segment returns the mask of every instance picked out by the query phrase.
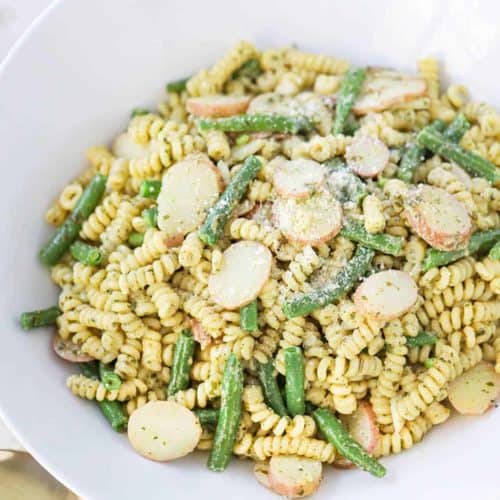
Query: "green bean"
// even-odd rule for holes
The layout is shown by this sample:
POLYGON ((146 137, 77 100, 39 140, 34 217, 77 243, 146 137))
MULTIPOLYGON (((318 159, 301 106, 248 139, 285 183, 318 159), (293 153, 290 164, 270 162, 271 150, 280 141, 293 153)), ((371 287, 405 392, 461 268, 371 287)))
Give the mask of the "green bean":
POLYGON ((285 385, 286 397, 286 404, 289 412, 292 417, 299 415, 303 415, 305 412, 305 397, 304 362, 302 351, 299 347, 296 346, 286 347, 284 351, 285 355, 285 375, 286 381, 285 385))
POLYGON ((397 256, 401 255, 402 249, 404 242, 404 238, 382 233, 374 234, 367 232, 362 223, 351 220, 352 221, 347 221, 341 230, 340 234, 347 239, 360 243, 365 246, 386 254, 397 256))
POLYGON ((500 241, 498 241, 491 249, 489 253, 489 257, 494 260, 500 260, 500 241))
POLYGON ((214 130, 219 130, 227 132, 267 132, 293 134, 304 133, 313 131, 313 123, 305 116, 289 116, 269 114, 270 115, 260 114, 244 114, 231 117, 212 119, 201 119, 197 122, 201 131, 214 130))
POLYGON ((470 128, 470 124, 467 119, 463 113, 459 113, 450 124, 443 133, 443 135, 446 139, 455 143, 459 143, 466 131, 470 128))
POLYGON ((272 408, 274 412, 281 416, 287 416, 288 414, 287 410, 274 374, 274 367, 272 361, 265 363, 257 363, 257 374, 262 387, 266 403, 272 408))
POLYGON ((195 346, 195 342, 190 330, 187 329, 182 331, 176 343, 174 353, 173 365, 171 371, 171 377, 168 389, 167 395, 171 396, 181 390, 185 390, 189 385, 189 373, 195 346))
POLYGON ((256 177, 262 166, 262 162, 255 156, 248 156, 242 167, 234 176, 225 190, 214 205, 210 210, 206 219, 199 231, 199 238, 205 243, 211 246, 217 243, 223 232, 227 221, 245 193, 251 181, 256 177))
POLYGON ((283 305, 283 310, 287 318, 291 318, 306 315, 315 310, 333 302, 347 293, 356 285, 359 280, 368 270, 375 253, 372 249, 359 245, 352 259, 335 275, 331 281, 324 286, 303 294, 297 295, 283 305))
MULTIPOLYGON (((124 431, 126 428, 128 420, 123 410, 123 405, 117 401, 111 401, 106 400, 97 402, 101 411, 112 427, 115 431, 120 432, 124 431)), ((79 363, 82 372, 86 377, 99 380, 99 368, 95 362, 91 362, 87 363, 79 363)))
POLYGON ((417 143, 448 160, 457 164, 472 175, 482 176, 494 185, 500 181, 500 170, 492 163, 478 155, 462 148, 458 145, 446 139, 441 133, 425 127, 417 134, 417 143))
POLYGON ((332 134, 343 134, 345 123, 354 103, 360 92, 361 88, 366 76, 366 71, 362 68, 355 69, 351 68, 344 76, 339 92, 336 107, 336 112, 335 121, 332 130, 332 134))
POLYGON ((62 313, 58 306, 53 306, 46 309, 27 312, 23 312, 20 317, 20 324, 24 330, 29 330, 35 328, 52 325, 56 324, 56 319, 62 313))
POLYGON ((351 437, 338 418, 337 418, 328 410, 324 408, 318 408, 313 412, 313 416, 320 430, 328 442, 329 442, 346 458, 362 469, 379 478, 383 477, 386 473, 386 469, 358 443, 351 437))
POLYGON ((217 424, 219 417, 219 409, 198 409, 193 411, 198 418, 202 426, 214 426, 217 424))
POLYGON ((411 348, 414 347, 420 347, 426 345, 434 345, 437 341, 437 337, 435 334, 422 331, 418 333, 415 337, 406 337, 406 345, 411 348))
POLYGON ((243 330, 251 332, 254 332, 258 330, 258 317, 257 298, 245 306, 240 309, 240 325, 243 330))
POLYGON ((142 215, 142 216, 146 223, 148 227, 153 228, 157 227, 158 209, 156 206, 155 207, 151 207, 143 210, 142 215))
POLYGON ((144 234, 137 232, 134 232, 130 233, 127 240, 129 245, 134 248, 138 247, 142 245, 144 241, 144 234))
MULTIPOLYGON (((397 174, 399 179, 407 183, 412 183, 413 175, 418 166, 426 159, 426 148, 416 143, 414 143, 407 146, 403 154, 397 174)), ((428 126, 433 130, 442 131, 447 127, 444 122, 440 120, 437 120, 428 126)))
POLYGON ((234 71, 232 75, 232 79, 236 79, 242 77, 250 78, 251 79, 255 79, 262 73, 262 69, 258 60, 256 59, 250 59, 244 63, 241 67, 234 71))
POLYGON ((466 248, 452 251, 442 251, 432 248, 428 249, 422 265, 422 271, 425 272, 434 267, 438 267, 446 265, 456 261, 463 257, 473 254, 480 251, 488 251, 500 238, 500 229, 492 229, 494 230, 481 231, 477 232, 472 235, 466 248))
POLYGON ((349 136, 353 136, 357 130, 359 130, 360 126, 359 122, 351 112, 347 117, 345 121, 343 132, 343 134, 349 136))
POLYGON ((214 471, 224 471, 230 460, 240 421, 244 377, 242 368, 240 362, 233 352, 228 357, 225 367, 222 380, 221 393, 221 403, 218 421, 213 442, 208 461, 208 468, 214 471))
POLYGON ((367 194, 367 185, 356 175, 352 171, 343 161, 337 158, 333 158, 323 164, 330 170, 329 185, 336 199, 342 203, 349 202, 353 203, 357 205, 367 194))
POLYGON ((96 266, 100 265, 103 261, 104 255, 102 251, 97 247, 88 244, 81 241, 75 241, 70 248, 70 252, 73 258, 78 261, 86 265, 92 266, 96 266))
POLYGON ((122 381, 118 374, 114 372, 113 368, 108 365, 104 363, 100 362, 99 365, 99 376, 106 390, 111 391, 117 390, 122 386, 122 381))
POLYGON ((139 195, 146 198, 157 199, 161 189, 162 184, 160 180, 144 180, 140 185, 139 191, 139 195))
POLYGON ((166 84, 166 91, 170 93, 180 93, 186 89, 186 85, 189 78, 183 78, 185 79, 181 79, 173 81, 172 81, 166 84))
POLYGON ((131 113, 131 117, 133 118, 133 117, 145 115, 150 113, 150 111, 148 109, 144 108, 134 108, 131 113))
POLYGON ((69 247, 77 238, 83 223, 94 210, 100 201, 104 193, 107 178, 101 174, 97 174, 83 192, 75 207, 62 225, 57 230, 53 236, 40 251, 40 260, 46 265, 52 266, 57 263, 69 247))

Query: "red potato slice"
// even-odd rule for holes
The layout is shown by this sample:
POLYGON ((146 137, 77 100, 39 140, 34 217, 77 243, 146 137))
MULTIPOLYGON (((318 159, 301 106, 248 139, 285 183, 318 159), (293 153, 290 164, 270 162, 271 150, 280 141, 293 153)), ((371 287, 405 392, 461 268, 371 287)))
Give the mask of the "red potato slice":
POLYGON ((221 269, 209 277, 208 287, 212 300, 223 308, 232 310, 243 306, 249 303, 257 297, 269 278, 272 262, 272 255, 269 249, 257 241, 248 241, 244 240, 236 243, 227 248, 222 255, 221 269))
POLYGON ((282 159, 275 167, 273 173, 273 183, 278 193, 283 197, 300 199, 307 198, 312 192, 316 190, 324 184, 326 175, 324 167, 316 161, 305 159, 290 160, 282 159))
POLYGON ((317 245, 326 241, 332 238, 338 234, 342 225, 342 208, 340 203, 335 199, 331 193, 322 190, 315 193, 305 200, 285 199, 278 199, 273 206, 273 217, 278 227, 290 241, 302 244, 317 245))
POLYGON ((151 150, 149 145, 143 145, 138 143, 126 132, 125 132, 117 136, 112 145, 112 152, 116 157, 130 159, 128 160, 142 158, 147 156, 151 150))
POLYGON ((322 478, 322 463, 318 461, 306 458, 295 456, 274 456, 270 458, 268 478, 271 490, 280 495, 283 495, 289 498, 300 498, 308 496, 314 493, 319 488, 322 478))
POLYGON ((171 401, 151 401, 132 413, 128 425, 128 437, 132 446, 138 453, 147 458, 156 461, 167 461, 182 457, 194 450, 201 437, 202 429, 198 419, 193 412, 178 403, 171 401))
POLYGON ((430 245, 437 249, 447 251, 458 249, 464 247, 470 238, 472 231, 472 222, 465 206, 452 195, 443 189, 425 185, 421 185, 409 192, 405 214, 408 222, 415 232, 430 245))
POLYGON ((269 468, 269 464, 266 462, 256 462, 254 465, 254 474, 258 482, 263 486, 270 489, 269 477, 268 472, 269 468))
POLYGON ((251 99, 249 96, 239 96, 215 95, 213 96, 189 98, 186 102, 186 108, 188 112, 201 117, 225 117, 233 115, 245 113, 250 103, 251 99))
POLYGON ((85 353, 81 352, 81 346, 67 339, 62 338, 57 334, 52 335, 52 344, 54 352, 62 359, 69 362, 76 363, 85 362, 89 362, 93 360, 93 358, 85 353))
POLYGON ((213 338, 205 331, 200 322, 194 319, 191 319, 191 327, 194 339, 201 345, 202 349, 204 349, 213 342, 213 338))
POLYGON ((352 109, 355 114, 360 115, 382 111, 395 105, 404 103, 421 96, 425 95, 427 91, 427 84, 424 79, 413 75, 407 75, 388 70, 373 70, 369 72, 363 86, 360 95, 354 104, 352 109))
POLYGON ((181 241, 184 235, 196 229, 203 223, 208 209, 215 203, 224 187, 224 183, 221 173, 205 154, 195 154, 187 157, 182 161, 175 164, 168 170, 163 177, 161 190, 158 199, 158 225, 167 235, 172 242, 181 241))
POLYGON ((380 174, 388 164, 390 156, 389 150, 385 144, 377 138, 368 136, 357 136, 349 146, 346 151, 346 160, 349 167, 358 175, 365 178, 371 178, 380 174))
POLYGON ((494 365, 487 362, 483 361, 478 364, 458 377, 449 385, 448 394, 448 399, 457 412, 463 415, 481 415, 489 409, 500 395, 500 374, 496 373, 494 365))
POLYGON ((418 294, 418 288, 415 282, 409 273, 397 270, 389 270, 379 272, 368 277, 356 290, 353 296, 353 300, 357 311, 361 314, 375 320, 385 321, 389 321, 398 317, 405 313, 415 304, 418 294))
MULTIPOLYGON (((364 449, 370 453, 374 452, 378 444, 380 437, 380 433, 376 423, 376 418, 371 405, 367 402, 363 401, 358 406, 356 410, 353 414, 340 417, 347 428, 350 434, 364 449)), ((337 457, 333 465, 336 467, 344 469, 354 467, 354 464, 349 460, 343 457, 337 457)))

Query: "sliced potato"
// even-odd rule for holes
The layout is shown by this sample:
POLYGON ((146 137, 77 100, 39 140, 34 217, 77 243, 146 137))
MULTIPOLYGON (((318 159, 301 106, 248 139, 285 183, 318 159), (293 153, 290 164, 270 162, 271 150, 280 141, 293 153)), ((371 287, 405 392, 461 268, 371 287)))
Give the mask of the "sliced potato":
POLYGON ((385 144, 377 138, 369 136, 357 136, 347 148, 345 157, 348 165, 352 171, 361 177, 368 178, 374 177, 380 174, 388 164, 390 155, 389 150, 385 144))
POLYGON ((133 159, 142 158, 147 156, 151 150, 150 144, 144 145, 137 143, 126 131, 116 137, 113 143, 112 148, 112 152, 116 157, 129 159, 133 159))
POLYGON ((195 414, 183 406, 173 401, 152 401, 133 412, 128 422, 128 437, 131 444, 136 451, 145 457, 157 461, 167 461, 182 457, 194 450, 201 437, 202 429, 198 419, 195 414))
POLYGON ((75 343, 68 339, 63 339, 57 333, 52 336, 52 344, 54 352, 61 358, 69 362, 76 363, 85 362, 89 362, 93 360, 93 358, 85 353, 81 352, 81 346, 75 343))
POLYGON ((306 159, 288 160, 283 158, 280 162, 276 164, 273 173, 273 183, 278 193, 283 197, 301 199, 306 198, 323 184, 325 180, 325 169, 322 165, 315 161, 306 159))
POLYGON ((295 456, 274 456, 270 459, 268 475, 270 487, 275 493, 291 498, 299 498, 311 495, 319 488, 322 478, 322 463, 318 461, 306 458, 295 456))
POLYGON ((268 472, 269 468, 269 464, 266 462, 256 462, 254 465, 254 474, 258 482, 263 486, 270 489, 269 477, 268 472))
POLYGON ((472 232, 472 222, 465 206, 452 195, 443 189, 425 185, 421 185, 409 192, 405 214, 408 222, 418 235, 433 247, 440 250, 448 251, 462 248, 467 244, 472 232))
POLYGON ((209 277, 208 287, 212 300, 225 309, 236 309, 249 303, 257 297, 269 278, 272 262, 272 254, 267 247, 255 241, 239 241, 226 249, 223 254, 220 270, 209 277))
POLYGON ((404 103, 417 97, 425 95, 427 91, 427 85, 424 79, 414 75, 407 75, 388 70, 379 69, 369 71, 366 78, 359 96, 355 102, 352 109, 355 114, 362 115, 387 109, 394 105, 404 103))
POLYGON ((168 238, 180 240, 186 234, 196 229, 203 223, 208 209, 214 204, 223 188, 224 183, 220 172, 205 154, 195 154, 187 157, 182 161, 175 164, 168 170, 163 177, 161 190, 158 199, 158 227, 167 233, 168 238))
POLYGON ((200 322, 194 319, 191 319, 191 327, 194 339, 201 344, 202 349, 205 349, 208 345, 212 343, 213 339, 205 330, 202 326, 200 322))
POLYGON ((485 361, 484 360, 458 377, 449 385, 448 396, 450 402, 457 412, 464 415, 480 415, 486 412, 500 395, 500 374, 496 373, 494 365, 485 361))
POLYGON ((363 448, 370 453, 373 453, 377 446, 380 438, 380 434, 376 422, 376 418, 370 403, 362 400, 353 414, 344 416, 343 420, 350 434, 363 448))
POLYGON ((287 199, 280 199, 275 202, 273 206, 273 214, 276 224, 289 240, 297 243, 313 245, 317 245, 330 239, 337 235, 341 228, 342 222, 342 209, 341 205, 333 196, 330 192, 322 190, 315 193, 305 200, 287 199))
POLYGON ((189 98, 186 102, 186 108, 188 112, 201 117, 224 117, 244 113, 248 108, 251 98, 247 96, 213 95, 214 96, 198 97, 189 98))
POLYGON ((361 314, 375 320, 385 321, 389 321, 398 317, 405 313, 415 304, 418 294, 418 288, 415 282, 409 273, 397 270, 386 270, 371 275, 359 285, 353 296, 353 300, 357 311, 361 314))

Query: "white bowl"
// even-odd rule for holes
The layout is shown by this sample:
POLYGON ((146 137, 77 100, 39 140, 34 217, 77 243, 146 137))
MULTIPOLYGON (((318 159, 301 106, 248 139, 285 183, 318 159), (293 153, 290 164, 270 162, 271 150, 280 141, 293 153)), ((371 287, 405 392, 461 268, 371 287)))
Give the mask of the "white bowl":
MULTIPOLYGON (((302 48, 349 58, 355 63, 392 65, 413 70, 418 56, 435 55, 445 62, 445 70, 453 81, 468 84, 476 97, 498 104, 499 7, 495 2, 429 1, 356 1, 274 0, 183 2, 160 0, 74 0, 56 2, 29 30, 4 62, 0 76, 0 163, 4 175, 0 199, 4 237, 0 261, 4 292, 0 299, 2 338, 0 359, 0 412, 25 446, 54 475, 87 500, 195 498, 201 494, 205 499, 238 498, 242 500, 275 497, 255 482, 249 462, 234 460, 225 474, 207 472, 204 456, 186 458, 166 465, 150 462, 133 452, 125 437, 112 432, 94 404, 74 398, 65 387, 65 379, 72 367, 55 359, 49 346, 50 331, 22 332, 17 324, 20 311, 51 305, 58 295, 36 255, 50 232, 42 216, 59 189, 84 167, 84 152, 90 145, 108 142, 125 127, 132 107, 153 105, 162 97, 164 82, 190 74, 215 60, 238 39, 248 39, 263 47, 298 43, 302 48)), ((376 500, 439 498, 494 500, 500 498, 500 482, 498 478, 499 410, 493 410, 479 418, 456 418, 432 431, 422 443, 403 455, 383 460, 390 473, 382 481, 360 471, 329 471, 317 498, 367 499, 376 500)))

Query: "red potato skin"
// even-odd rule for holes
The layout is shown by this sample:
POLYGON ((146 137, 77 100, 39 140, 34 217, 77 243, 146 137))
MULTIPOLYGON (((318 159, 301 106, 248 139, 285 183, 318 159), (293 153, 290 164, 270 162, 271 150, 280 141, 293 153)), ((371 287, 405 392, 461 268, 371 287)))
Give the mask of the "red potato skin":
POLYGON ((190 98, 186 101, 186 108, 188 112, 194 115, 207 118, 224 117, 245 113, 250 103, 251 98, 247 96, 234 97, 232 101, 225 100, 225 96, 211 96, 211 101, 205 97, 200 98, 196 97, 190 98))
POLYGON ((176 247, 181 245, 184 239, 184 234, 180 234, 173 237, 165 239, 165 243, 168 248, 176 247))
POLYGON ((361 169, 351 166, 351 170, 360 177, 365 178, 372 178, 376 177, 383 171, 385 167, 380 168, 372 173, 368 174, 364 173, 365 172, 361 169))
POLYGON ((472 225, 469 218, 469 225, 461 233, 447 234, 436 230, 431 227, 420 212, 417 207, 411 207, 407 206, 404 213, 409 225, 413 228, 418 235, 434 248, 444 251, 449 251, 463 248, 468 242, 472 233, 472 225))
POLYGON ((198 321, 194 319, 191 319, 191 327, 194 339, 201 345, 204 350, 209 344, 210 346, 213 342, 213 338, 206 332, 198 321))
POLYGON ((274 492, 280 495, 286 496, 288 498, 298 498, 305 497, 311 495, 318 490, 321 483, 322 477, 316 482, 311 482, 304 485, 292 485, 286 484, 281 481, 279 481, 277 477, 273 476, 270 468, 268 475, 269 484, 269 488, 274 492))
POLYGON ((64 360, 69 362, 74 363, 88 362, 93 360, 93 358, 86 354, 80 351, 80 347, 69 340, 62 339, 57 333, 52 336, 52 346, 54 351, 57 356, 64 360))
MULTIPOLYGON (((299 199, 304 199, 308 198, 311 194, 311 188, 303 191, 293 192, 286 191, 283 187, 280 187, 279 183, 275 182, 273 183, 277 193, 284 198, 291 198, 301 200, 299 199)), ((317 189, 324 185, 326 176, 322 181, 315 184, 313 188, 317 189)))
POLYGON ((366 309, 366 301, 362 298, 367 294, 365 294, 363 286, 365 282, 362 282, 358 287, 352 297, 356 310, 361 314, 366 317, 375 321, 380 321, 384 322, 393 320, 405 314, 413 307, 414 303, 410 305, 405 309, 401 311, 401 310, 396 314, 386 314, 382 313, 374 314, 370 311, 366 309))
POLYGON ((383 103, 378 106, 367 107, 357 106, 355 102, 352 108, 352 112, 357 116, 362 116, 374 112, 379 112, 387 109, 398 104, 402 104, 410 101, 418 97, 421 97, 427 94, 427 84, 424 79, 424 84, 423 91, 410 93, 402 97, 390 99, 386 99, 383 103))

